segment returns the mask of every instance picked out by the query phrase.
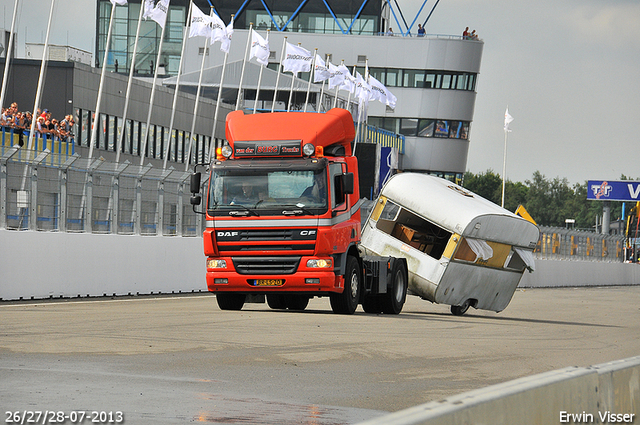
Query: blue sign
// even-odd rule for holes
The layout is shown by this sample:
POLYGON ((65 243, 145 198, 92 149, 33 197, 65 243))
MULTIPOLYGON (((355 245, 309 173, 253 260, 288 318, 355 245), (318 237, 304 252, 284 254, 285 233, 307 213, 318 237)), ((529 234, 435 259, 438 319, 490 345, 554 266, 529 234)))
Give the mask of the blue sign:
POLYGON ((614 201, 640 201, 640 181, 597 181, 589 180, 587 184, 587 199, 592 200, 598 200, 605 201, 609 200, 614 201))

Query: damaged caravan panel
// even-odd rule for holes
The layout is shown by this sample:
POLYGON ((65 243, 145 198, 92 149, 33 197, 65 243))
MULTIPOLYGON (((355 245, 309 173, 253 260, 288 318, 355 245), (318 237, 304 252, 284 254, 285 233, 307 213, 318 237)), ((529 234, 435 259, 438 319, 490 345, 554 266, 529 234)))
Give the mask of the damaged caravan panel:
POLYGON ((449 181, 425 174, 403 173, 391 178, 383 188, 363 228, 361 249, 368 255, 404 257, 408 264, 410 293, 436 303, 449 304, 454 314, 462 314, 470 307, 500 312, 507 307, 525 270, 534 271, 533 251, 539 239, 539 231, 536 225, 449 181))

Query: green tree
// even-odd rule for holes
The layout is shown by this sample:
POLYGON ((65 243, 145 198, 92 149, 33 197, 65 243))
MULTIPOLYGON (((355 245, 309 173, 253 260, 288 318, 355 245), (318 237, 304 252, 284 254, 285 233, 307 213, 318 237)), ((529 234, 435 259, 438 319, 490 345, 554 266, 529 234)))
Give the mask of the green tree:
POLYGON ((501 201, 501 190, 502 178, 490 169, 483 173, 475 174, 468 171, 465 173, 463 181, 463 187, 491 201, 500 205, 501 201))

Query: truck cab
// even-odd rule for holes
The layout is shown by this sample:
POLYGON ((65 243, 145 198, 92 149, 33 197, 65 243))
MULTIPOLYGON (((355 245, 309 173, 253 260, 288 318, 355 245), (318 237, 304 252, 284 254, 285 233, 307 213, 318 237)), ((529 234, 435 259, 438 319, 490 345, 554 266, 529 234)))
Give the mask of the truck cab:
MULTIPOLYGON (((265 295, 270 308, 303 310, 312 296, 329 296, 333 312, 351 314, 370 291, 366 278, 367 270, 358 250, 361 234, 361 220, 356 157, 352 155, 351 143, 355 135, 353 120, 349 112, 342 109, 333 109, 325 113, 278 113, 246 115, 241 110, 228 114, 226 122, 226 142, 209 165, 209 179, 205 199, 206 228, 204 232, 204 251, 206 258, 206 278, 208 290, 215 293, 219 307, 226 310, 240 310, 250 295, 265 295)), ((191 187, 195 195, 200 189, 197 180, 191 187)), ((191 203, 200 204, 197 194, 191 203)), ((405 285, 399 301, 404 302, 405 285)), ((199 181, 199 173, 193 176, 199 181)))

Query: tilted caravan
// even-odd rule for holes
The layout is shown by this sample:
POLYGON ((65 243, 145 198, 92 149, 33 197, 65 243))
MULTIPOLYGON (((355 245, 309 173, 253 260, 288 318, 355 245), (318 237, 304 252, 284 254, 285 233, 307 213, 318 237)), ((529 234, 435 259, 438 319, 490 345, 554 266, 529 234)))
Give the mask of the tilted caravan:
POLYGON ((469 307, 499 312, 507 307, 525 270, 534 271, 533 250, 538 242, 539 231, 536 225, 447 180, 424 174, 402 173, 392 177, 384 186, 363 228, 361 248, 369 255, 403 257, 407 259, 409 274, 409 293, 433 302, 451 305, 452 314, 463 315, 469 307))

